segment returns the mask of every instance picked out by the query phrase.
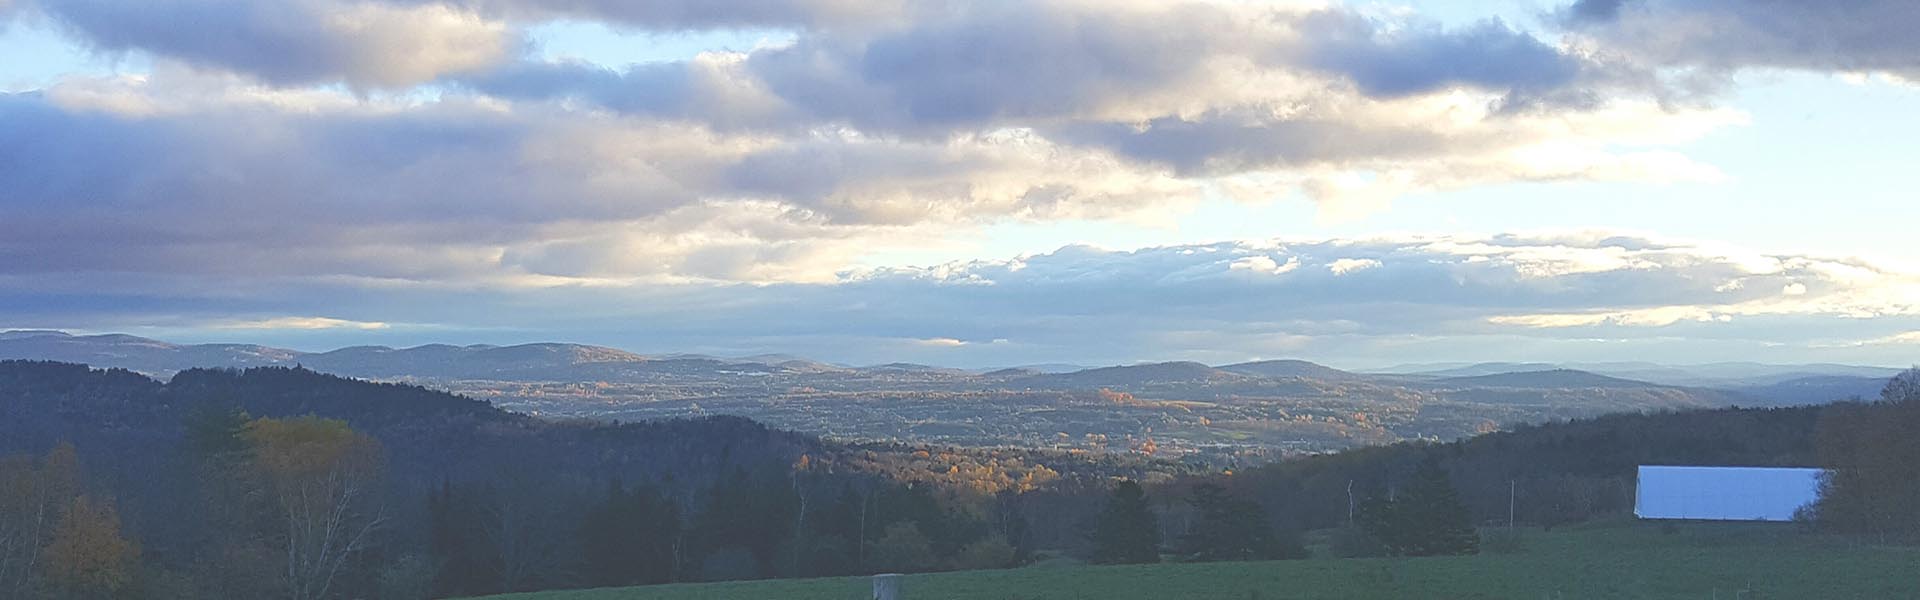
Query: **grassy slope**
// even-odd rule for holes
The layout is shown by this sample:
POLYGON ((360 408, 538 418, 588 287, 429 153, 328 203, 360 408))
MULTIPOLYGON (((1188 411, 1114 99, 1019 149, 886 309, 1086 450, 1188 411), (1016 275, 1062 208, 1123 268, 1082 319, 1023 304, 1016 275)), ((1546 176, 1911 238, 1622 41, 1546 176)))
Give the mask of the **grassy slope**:
MULTIPOLYGON (((1052 567, 913 575, 904 582, 907 600, 982 600, 1140 600, 1174 598, 1237 600, 1315 598, 1704 598, 1920 598, 1920 549, 1868 546, 1834 538, 1800 533, 1787 526, 1694 524, 1669 534, 1652 525, 1615 523, 1544 532, 1526 531, 1524 549, 1516 553, 1421 559, 1321 559, 1279 562, 1052 567)), ((637 588, 534 593, 496 597, 523 600, 855 600, 865 598, 869 585, 865 577, 659 586, 637 588)))

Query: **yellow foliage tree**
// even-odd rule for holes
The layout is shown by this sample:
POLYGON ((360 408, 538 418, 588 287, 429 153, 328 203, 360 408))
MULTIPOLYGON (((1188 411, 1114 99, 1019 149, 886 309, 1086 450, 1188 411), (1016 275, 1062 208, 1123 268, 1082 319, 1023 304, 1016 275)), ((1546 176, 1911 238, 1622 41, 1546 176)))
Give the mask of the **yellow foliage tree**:
POLYGON ((377 440, 351 429, 344 421, 311 417, 284 419, 258 419, 249 424, 244 434, 252 450, 252 463, 264 480, 284 521, 285 579, 292 600, 307 600, 327 597, 333 583, 350 558, 362 550, 383 520, 377 489, 383 478, 384 452, 377 440))
POLYGON ((42 570, 44 550, 53 535, 62 511, 70 500, 79 494, 81 474, 77 452, 71 444, 61 443, 37 462, 31 455, 12 455, 0 457, 0 598, 24 597, 35 584, 33 580, 42 570))
POLYGON ((77 599, 112 598, 126 588, 132 580, 139 554, 138 546, 121 536, 119 517, 110 504, 95 501, 88 496, 75 496, 67 505, 44 553, 43 568, 46 585, 57 597, 77 599))

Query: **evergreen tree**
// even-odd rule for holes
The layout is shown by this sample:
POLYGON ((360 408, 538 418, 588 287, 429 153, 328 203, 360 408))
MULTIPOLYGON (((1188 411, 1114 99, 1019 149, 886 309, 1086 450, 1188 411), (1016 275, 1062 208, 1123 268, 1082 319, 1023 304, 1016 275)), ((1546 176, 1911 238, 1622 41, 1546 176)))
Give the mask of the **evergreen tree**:
POLYGON ((715 485, 693 526, 700 554, 724 553, 730 575, 749 570, 748 577, 767 577, 776 575, 776 560, 779 548, 793 537, 794 514, 798 509, 798 497, 785 481, 737 469, 732 475, 715 485), (743 553, 749 564, 739 565, 738 555, 743 553))
POLYGON ((815 503, 805 520, 806 534, 800 544, 801 558, 797 576, 834 576, 854 574, 858 569, 857 560, 862 497, 855 493, 850 485, 845 485, 833 500, 815 503))
POLYGON ((1009 517, 1005 522, 1003 534, 1015 550, 1012 561, 1013 565, 1024 565, 1033 562, 1033 554, 1031 528, 1025 516, 1020 514, 1016 514, 1009 517))
POLYGON ((210 403, 198 404, 188 412, 184 419, 186 431, 186 447, 197 457, 204 460, 221 461, 242 457, 249 449, 245 434, 246 426, 253 420, 245 411, 238 408, 210 403))
POLYGON ((1399 556, 1425 556, 1473 554, 1478 552, 1478 536, 1467 508, 1460 500, 1437 456, 1429 455, 1421 463, 1405 490, 1389 499, 1374 498, 1361 505, 1357 520, 1366 533, 1378 541, 1387 554, 1399 556))
POLYGON ((678 515, 671 504, 646 488, 627 491, 616 481, 609 486, 607 499, 589 510, 583 520, 581 536, 586 582, 592 587, 609 587, 671 582, 673 542, 678 533, 678 515))
POLYGON ((1195 486, 1188 501, 1199 514, 1199 520, 1192 531, 1183 538, 1187 551, 1195 561, 1251 560, 1304 557, 1305 551, 1298 539, 1277 534, 1268 522, 1264 510, 1256 503, 1232 496, 1224 487, 1210 483, 1195 486))
POLYGON ((1159 562, 1160 535, 1156 515, 1151 509, 1142 487, 1136 482, 1124 480, 1115 487, 1104 510, 1097 516, 1091 540, 1094 545, 1093 562, 1104 564, 1133 564, 1159 562))
POLYGON ((631 560, 637 557, 633 547, 635 543, 634 520, 627 507, 627 494, 620 482, 614 481, 609 487, 607 496, 603 502, 592 507, 583 517, 580 535, 584 565, 583 579, 591 587, 609 587, 633 585, 631 560))

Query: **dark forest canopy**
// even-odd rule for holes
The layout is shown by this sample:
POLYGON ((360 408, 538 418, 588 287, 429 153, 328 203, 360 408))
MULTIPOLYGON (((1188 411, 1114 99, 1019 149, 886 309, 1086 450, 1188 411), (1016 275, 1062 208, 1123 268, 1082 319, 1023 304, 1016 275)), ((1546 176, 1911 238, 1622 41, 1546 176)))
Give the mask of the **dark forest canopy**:
POLYGON ((1820 465, 1814 434, 1824 412, 1857 410, 1853 405, 1626 414, 1517 428, 1449 443, 1407 443, 1292 459, 1230 473, 1196 473, 1122 454, 1093 457, 1010 449, 958 449, 885 444, 847 445, 768 428, 737 416, 621 423, 549 421, 497 409, 486 403, 410 385, 369 383, 293 368, 183 371, 166 384, 131 372, 57 363, 8 361, 0 366, 0 464, 37 480, 78 472, 71 512, 123 531, 142 567, 133 582, 182 597, 262 593, 292 584, 272 577, 250 580, 235 574, 285 572, 260 545, 290 539, 258 524, 262 499, 292 480, 252 465, 276 447, 263 442, 314 431, 357 443, 365 473, 377 474, 379 494, 365 500, 374 536, 323 589, 325 594, 405 597, 601 585, 1010 566, 1049 552, 1095 559, 1099 513, 1123 478, 1145 482, 1138 500, 1161 551, 1179 560, 1298 555, 1284 547, 1303 530, 1348 527, 1355 506, 1414 487, 1438 487, 1430 467, 1438 466, 1472 523, 1505 522, 1511 492, 1520 523, 1550 525, 1624 513, 1631 508, 1634 467, 1641 464, 1820 465), (1222 523, 1265 523, 1279 544, 1220 535, 1247 527, 1222 523), (56 459, 66 443, 73 459, 56 459))
MULTIPOLYGON (((207 501, 247 460, 231 457, 258 453, 246 437, 268 419, 327 419, 379 443, 381 483, 379 536, 337 588, 367 592, 384 576, 374 565, 443 564, 431 588, 443 593, 478 593, 598 584, 841 574, 865 571, 1001 567, 1030 554, 1034 537, 1010 495, 1047 487, 1100 487, 1118 476, 1138 477, 1182 468, 1137 458, 1067 459, 1062 455, 1006 449, 969 450, 899 445, 845 446, 727 416, 625 423, 550 421, 499 410, 486 403, 410 385, 369 383, 287 367, 183 371, 165 384, 134 373, 58 363, 7 361, 0 367, 0 454, 34 458, 63 443, 75 447, 91 486, 118 500, 127 534, 141 542, 148 562, 205 580, 200 564, 247 562, 207 554, 209 532, 230 528, 219 511, 265 511, 207 501), (628 574, 606 556, 634 552, 671 557, 672 565, 628 574), (630 547, 586 532, 639 531, 666 547, 630 547), (917 543, 911 563, 877 562, 884 550, 917 543)), ((270 589, 277 583, 193 582, 233 591, 270 589)))

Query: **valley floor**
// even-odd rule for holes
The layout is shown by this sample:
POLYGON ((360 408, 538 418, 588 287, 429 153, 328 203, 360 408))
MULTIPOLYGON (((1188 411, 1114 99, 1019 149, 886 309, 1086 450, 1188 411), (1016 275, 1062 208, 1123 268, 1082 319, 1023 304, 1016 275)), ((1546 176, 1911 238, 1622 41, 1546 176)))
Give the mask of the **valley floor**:
MULTIPOLYGON (((1524 530, 1518 550, 1463 557, 1384 559, 1314 559, 1294 561, 1123 566, 1037 566, 1011 570, 921 574, 905 577, 905 600, 1152 600, 1177 598, 1222 600, 1458 598, 1516 599, 1607 598, 1766 599, 1788 598, 1861 599, 1920 598, 1920 548, 1877 546, 1850 539, 1803 532, 1793 525, 1713 524, 1698 523, 1667 527, 1647 523, 1613 522, 1560 528, 1552 531, 1524 530)), ((857 577, 674 585, 497 596, 495 600, 859 600, 869 597, 869 579, 857 577)))

